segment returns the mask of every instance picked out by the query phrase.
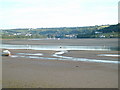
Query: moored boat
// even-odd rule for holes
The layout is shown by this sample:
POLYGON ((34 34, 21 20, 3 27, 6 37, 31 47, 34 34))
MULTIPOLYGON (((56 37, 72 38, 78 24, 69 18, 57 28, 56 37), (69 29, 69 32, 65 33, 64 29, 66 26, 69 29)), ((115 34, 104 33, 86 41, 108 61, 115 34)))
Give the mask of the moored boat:
POLYGON ((8 50, 4 50, 2 53, 2 56, 10 56, 11 54, 12 53, 8 50))

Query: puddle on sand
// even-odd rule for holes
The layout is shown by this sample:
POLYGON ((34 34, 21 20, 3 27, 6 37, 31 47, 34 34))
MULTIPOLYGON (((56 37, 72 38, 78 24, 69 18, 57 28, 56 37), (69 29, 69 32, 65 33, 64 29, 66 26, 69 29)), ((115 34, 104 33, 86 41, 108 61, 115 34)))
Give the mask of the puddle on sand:
POLYGON ((29 53, 17 53, 15 54, 22 55, 31 55, 40 56, 44 55, 41 53, 33 53, 35 54, 29 53))
POLYGON ((38 59, 42 59, 55 60, 66 60, 64 59, 54 58, 44 57, 32 56, 22 56, 14 55, 9 56, 14 58, 15 57, 28 58, 38 59))
MULTIPOLYGON (((54 56, 54 58, 46 57, 39 57, 37 53, 36 56, 24 56, 27 55, 31 55, 27 53, 25 54, 21 53, 23 54, 19 53, 17 54, 19 55, 13 55, 9 57, 18 58, 16 57, 26 58, 39 59, 53 60, 64 60, 77 61, 91 62, 100 63, 111 63, 116 64, 120 63, 119 61, 115 61, 103 60, 92 59, 82 58, 78 58, 72 57, 62 56, 62 54, 67 53, 66 49, 65 51, 61 51, 57 52, 50 56, 54 56)), ((34 55, 35 55, 35 54, 34 53, 34 55)))
POLYGON ((116 64, 120 63, 119 61, 115 61, 103 60, 92 59, 82 58, 77 58, 64 56, 59 56, 65 53, 67 53, 67 51, 61 51, 59 52, 55 52, 57 53, 53 54, 53 56, 66 59, 66 60, 79 61, 91 62, 102 63, 112 63, 116 64))
POLYGON ((116 57, 120 57, 120 55, 116 54, 100 54, 97 56, 105 56, 116 57))

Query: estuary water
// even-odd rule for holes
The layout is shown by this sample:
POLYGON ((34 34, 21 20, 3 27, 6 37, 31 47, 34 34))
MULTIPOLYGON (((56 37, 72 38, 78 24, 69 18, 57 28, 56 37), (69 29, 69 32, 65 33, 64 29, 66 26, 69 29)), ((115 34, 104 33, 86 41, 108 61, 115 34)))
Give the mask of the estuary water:
MULTIPOLYGON (((40 53, 33 54, 29 53, 16 53, 16 55, 13 55, 10 57, 15 58, 19 57, 23 58, 27 58, 40 59, 55 60, 63 60, 78 61, 90 62, 101 63, 111 63, 116 64, 120 63, 119 61, 103 60, 93 59, 83 58, 79 58, 73 57, 63 56, 63 54, 68 52, 68 50, 86 50, 101 51, 119 51, 119 48, 118 47, 104 46, 58 46, 42 45, 14 45, 2 44, 2 46, 0 46, 0 48, 5 49, 25 49, 40 50, 49 50, 60 51, 53 54, 49 55, 54 57, 51 57, 47 56, 49 57, 44 57, 44 54, 40 53)), ((102 54, 97 56, 112 56, 119 57, 120 55, 108 54, 102 54)))
POLYGON ((2 44, 0 47, 0 48, 5 49, 25 49, 40 50, 91 50, 98 51, 96 50, 101 51, 115 51, 113 50, 117 51, 120 49, 118 47, 104 46, 65 46, 53 45, 55 46, 51 45, 14 45, 6 44, 2 44))

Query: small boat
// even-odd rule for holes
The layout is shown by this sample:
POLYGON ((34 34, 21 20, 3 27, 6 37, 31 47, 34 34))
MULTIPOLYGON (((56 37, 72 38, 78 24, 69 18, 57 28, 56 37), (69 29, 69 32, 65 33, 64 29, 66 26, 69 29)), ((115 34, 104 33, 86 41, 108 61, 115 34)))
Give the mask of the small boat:
POLYGON ((2 53, 2 56, 10 56, 11 54, 12 53, 8 50, 4 50, 2 53))

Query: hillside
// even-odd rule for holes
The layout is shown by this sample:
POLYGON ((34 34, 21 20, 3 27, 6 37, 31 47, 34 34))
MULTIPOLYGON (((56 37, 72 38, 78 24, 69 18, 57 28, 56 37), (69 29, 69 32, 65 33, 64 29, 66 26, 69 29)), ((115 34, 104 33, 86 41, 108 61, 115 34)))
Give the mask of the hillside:
POLYGON ((115 24, 117 25, 105 25, 97 26, 99 25, 94 26, 78 27, 67 27, 51 28, 27 28, 21 29, 23 28, 19 29, 6 29, 2 30, 1 34, 2 36, 2 38, 115 38, 119 37, 118 32, 120 32, 120 29, 119 24, 115 24))

